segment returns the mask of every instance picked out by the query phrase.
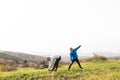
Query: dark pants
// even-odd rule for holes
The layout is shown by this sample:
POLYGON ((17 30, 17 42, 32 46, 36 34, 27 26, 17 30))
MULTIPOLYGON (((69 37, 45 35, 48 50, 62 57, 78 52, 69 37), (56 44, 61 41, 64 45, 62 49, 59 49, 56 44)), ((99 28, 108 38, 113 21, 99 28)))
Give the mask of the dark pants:
POLYGON ((57 59, 56 60, 52 69, 53 72, 53 70, 57 71, 59 61, 61 60, 61 56, 57 59))
POLYGON ((72 61, 72 64, 71 62, 68 69, 69 71, 71 67, 74 62, 75 61, 76 61, 80 68, 83 69, 80 64, 79 60, 77 59, 76 59, 72 61))

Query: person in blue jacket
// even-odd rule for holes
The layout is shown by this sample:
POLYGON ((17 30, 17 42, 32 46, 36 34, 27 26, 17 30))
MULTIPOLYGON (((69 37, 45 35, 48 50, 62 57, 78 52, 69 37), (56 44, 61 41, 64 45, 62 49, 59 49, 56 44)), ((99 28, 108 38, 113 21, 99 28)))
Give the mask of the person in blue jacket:
POLYGON ((73 49, 71 46, 70 51, 70 58, 71 62, 68 68, 69 71, 71 67, 74 62, 76 61, 80 68, 83 69, 81 65, 80 64, 77 53, 77 51, 81 46, 80 44, 79 46, 73 49))

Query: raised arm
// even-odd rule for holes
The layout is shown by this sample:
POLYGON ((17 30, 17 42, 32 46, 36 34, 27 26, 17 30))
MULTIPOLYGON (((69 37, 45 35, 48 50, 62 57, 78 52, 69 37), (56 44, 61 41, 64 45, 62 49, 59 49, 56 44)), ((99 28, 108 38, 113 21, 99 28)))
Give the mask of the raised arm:
POLYGON ((78 47, 74 48, 75 51, 79 49, 81 46, 80 44, 78 47))

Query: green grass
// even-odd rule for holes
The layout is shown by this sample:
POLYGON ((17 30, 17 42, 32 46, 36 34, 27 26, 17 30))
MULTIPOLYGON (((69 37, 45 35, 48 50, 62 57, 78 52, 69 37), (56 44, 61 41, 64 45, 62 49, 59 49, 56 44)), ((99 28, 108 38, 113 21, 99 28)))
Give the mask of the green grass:
POLYGON ((47 71, 47 69, 39 70, 29 69, 31 68, 25 69, 18 69, 17 71, 7 72, 0 72, 0 80, 120 80, 120 61, 118 60, 114 60, 116 61, 109 61, 93 62, 89 62, 81 63, 81 64, 84 69, 82 70, 79 68, 77 64, 73 64, 73 66, 72 66, 70 71, 67 71, 68 65, 67 66, 63 66, 58 68, 58 71, 52 72, 47 71))

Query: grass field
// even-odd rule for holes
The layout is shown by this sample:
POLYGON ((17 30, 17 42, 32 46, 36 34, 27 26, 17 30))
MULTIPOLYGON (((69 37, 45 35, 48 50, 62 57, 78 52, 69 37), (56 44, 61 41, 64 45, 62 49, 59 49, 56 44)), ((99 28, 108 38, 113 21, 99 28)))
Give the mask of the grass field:
POLYGON ((24 69, 18 69, 17 71, 7 72, 0 72, 0 80, 120 80, 120 60, 111 60, 113 61, 108 61, 92 62, 87 62, 81 63, 81 64, 84 69, 82 70, 79 68, 77 64, 73 64, 73 66, 72 66, 70 71, 67 71, 68 66, 63 66, 58 68, 58 71, 52 72, 47 71, 47 69, 40 70, 36 70, 28 68, 24 69))

